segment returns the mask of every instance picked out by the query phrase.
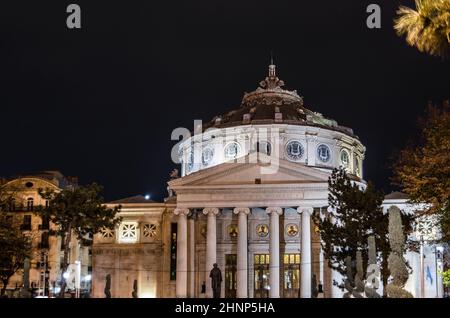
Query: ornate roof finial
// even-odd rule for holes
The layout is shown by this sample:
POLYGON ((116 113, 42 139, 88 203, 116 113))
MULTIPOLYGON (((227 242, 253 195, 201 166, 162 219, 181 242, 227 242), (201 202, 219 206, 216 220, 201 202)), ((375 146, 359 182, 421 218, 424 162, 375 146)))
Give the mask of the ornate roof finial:
POLYGON ((284 82, 277 77, 276 74, 276 67, 273 62, 273 52, 271 49, 271 59, 269 67, 269 72, 268 77, 264 78, 266 79, 260 82, 260 86, 265 89, 280 89, 283 85, 284 87, 284 82))

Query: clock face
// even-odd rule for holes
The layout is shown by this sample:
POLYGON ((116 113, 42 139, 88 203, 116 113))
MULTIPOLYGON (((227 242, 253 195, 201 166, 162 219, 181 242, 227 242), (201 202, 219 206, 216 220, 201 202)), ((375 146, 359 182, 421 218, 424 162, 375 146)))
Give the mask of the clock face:
POLYGON ((294 141, 289 141, 286 146, 286 154, 288 158, 294 161, 298 161, 299 160, 303 157, 304 153, 304 149, 302 145, 299 141, 293 140, 294 141))

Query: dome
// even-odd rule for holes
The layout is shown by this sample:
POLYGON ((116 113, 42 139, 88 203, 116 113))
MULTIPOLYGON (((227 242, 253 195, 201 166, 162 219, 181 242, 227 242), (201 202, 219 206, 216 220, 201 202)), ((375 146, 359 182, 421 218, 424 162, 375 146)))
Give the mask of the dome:
POLYGON ((184 176, 228 162, 233 162, 240 158, 256 153, 262 153, 276 161, 280 159, 323 171, 329 171, 334 168, 343 167, 351 174, 362 179, 362 171, 365 148, 350 128, 339 126, 335 120, 326 118, 319 113, 311 111, 303 105, 303 98, 294 91, 284 89, 284 82, 277 77, 275 65, 270 64, 268 75, 253 92, 245 93, 239 108, 221 116, 217 116, 202 126, 197 124, 192 134, 182 139, 173 153, 178 153, 177 160, 181 165, 181 175, 184 176))
POLYGON ((269 67, 269 72, 267 77, 259 83, 259 87, 255 91, 244 94, 240 107, 225 114, 214 117, 211 121, 205 124, 203 128, 207 129, 212 127, 217 128, 222 128, 243 125, 252 125, 278 123, 297 125, 316 126, 339 131, 354 137, 352 129, 338 125, 336 121, 331 119, 326 118, 321 114, 310 110, 303 105, 303 97, 299 96, 296 90, 290 91, 283 88, 284 82, 277 77, 276 72, 276 66, 272 64, 269 67))

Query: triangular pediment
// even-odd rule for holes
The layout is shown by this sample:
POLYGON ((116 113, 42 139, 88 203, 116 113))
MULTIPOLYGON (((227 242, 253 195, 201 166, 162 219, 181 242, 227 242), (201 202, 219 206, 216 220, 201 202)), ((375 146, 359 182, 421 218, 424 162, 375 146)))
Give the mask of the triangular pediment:
POLYGON ((274 162, 269 163, 270 158, 260 154, 251 154, 240 159, 236 162, 231 162, 225 163, 206 169, 201 170, 184 177, 170 181, 169 186, 173 189, 188 186, 215 186, 257 184, 261 181, 261 184, 291 184, 314 183, 320 183, 327 182, 329 173, 305 165, 300 163, 295 163, 280 159, 274 162))

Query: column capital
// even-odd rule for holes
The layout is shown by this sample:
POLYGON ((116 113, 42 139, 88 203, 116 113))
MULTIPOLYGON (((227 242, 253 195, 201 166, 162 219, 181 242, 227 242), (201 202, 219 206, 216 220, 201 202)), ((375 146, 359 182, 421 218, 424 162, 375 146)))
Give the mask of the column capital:
POLYGON ((313 214, 314 210, 314 208, 312 207, 299 207, 298 206, 297 211, 300 214, 304 214, 310 216, 313 214))
POLYGON ((215 216, 219 213, 219 209, 217 208, 204 208, 203 210, 203 214, 206 215, 211 216, 215 216))
POLYGON ((280 207, 267 207, 266 210, 267 213, 269 214, 276 215, 274 214, 281 215, 282 215, 283 211, 284 210, 280 207))
POLYGON ((250 209, 248 208, 240 207, 236 207, 235 209, 234 207, 233 213, 238 215, 240 213, 245 213, 243 214, 248 215, 250 213, 250 209))
POLYGON ((189 214, 190 210, 187 208, 177 208, 174 210, 174 214, 177 215, 182 215, 186 216, 189 214))

